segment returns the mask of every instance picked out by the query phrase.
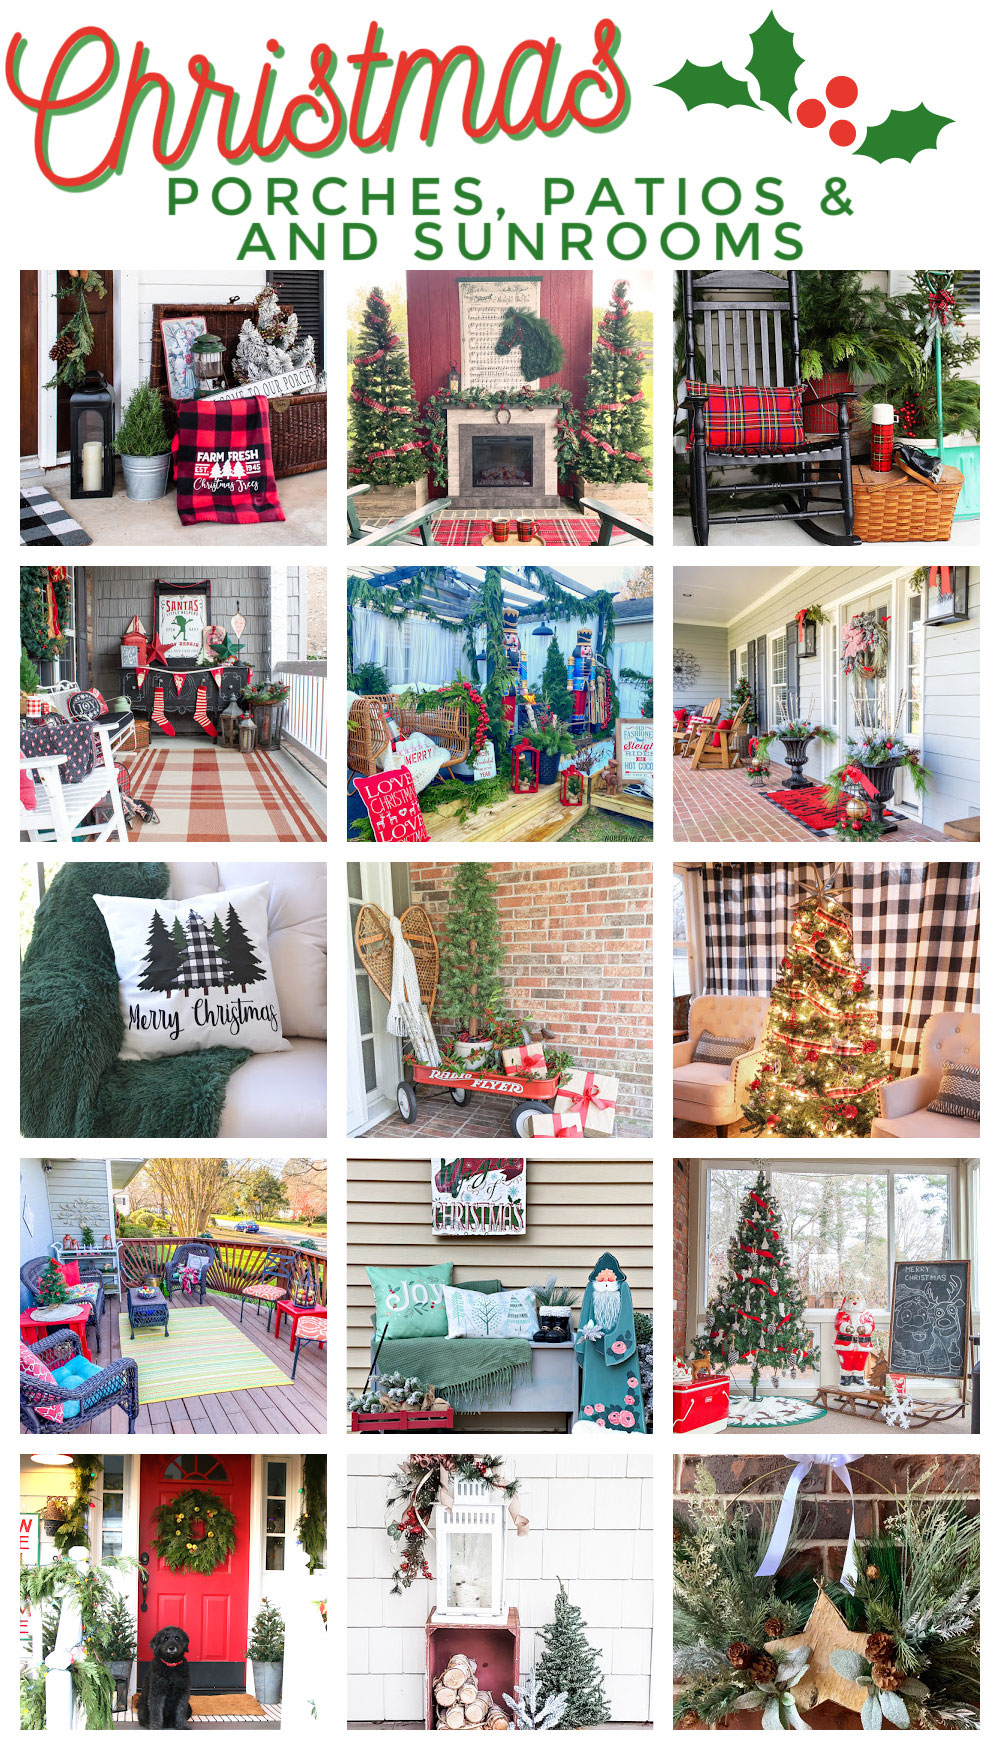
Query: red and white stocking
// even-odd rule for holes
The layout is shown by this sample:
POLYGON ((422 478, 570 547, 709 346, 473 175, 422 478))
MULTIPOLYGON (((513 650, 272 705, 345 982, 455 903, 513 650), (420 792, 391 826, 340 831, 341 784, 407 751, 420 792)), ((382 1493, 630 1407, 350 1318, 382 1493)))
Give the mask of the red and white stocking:
POLYGON ((163 698, 163 688, 158 686, 155 689, 152 713, 152 720, 163 733, 170 737, 174 737, 175 729, 169 722, 165 714, 163 698))
POLYGON ((218 730, 208 717, 206 700, 207 696, 206 686, 201 685, 197 688, 196 705, 194 714, 195 720, 208 736, 214 740, 218 738, 218 730))

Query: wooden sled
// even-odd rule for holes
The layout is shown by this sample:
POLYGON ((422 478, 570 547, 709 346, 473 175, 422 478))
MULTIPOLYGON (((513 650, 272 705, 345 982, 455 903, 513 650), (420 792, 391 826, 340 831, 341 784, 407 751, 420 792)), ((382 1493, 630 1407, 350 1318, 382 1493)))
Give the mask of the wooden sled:
MULTIPOLYGON (((892 1402, 891 1395, 878 1387, 820 1387, 816 1393, 815 1400, 828 1410, 832 1409, 870 1420, 878 1416, 881 1408, 892 1402)), ((936 1422, 945 1422, 964 1413, 966 1402, 964 1394, 957 1402, 914 1402, 914 1408, 909 1420, 910 1429, 923 1427, 936 1422)))

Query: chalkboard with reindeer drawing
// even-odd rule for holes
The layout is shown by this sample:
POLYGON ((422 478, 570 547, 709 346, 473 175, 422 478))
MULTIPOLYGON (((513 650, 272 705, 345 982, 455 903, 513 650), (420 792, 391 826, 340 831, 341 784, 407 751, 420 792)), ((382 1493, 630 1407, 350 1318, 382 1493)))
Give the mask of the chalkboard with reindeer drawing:
POLYGON ((889 1368, 911 1376, 953 1379, 966 1380, 970 1339, 969 1260, 904 1261, 895 1264, 889 1340, 889 1368))

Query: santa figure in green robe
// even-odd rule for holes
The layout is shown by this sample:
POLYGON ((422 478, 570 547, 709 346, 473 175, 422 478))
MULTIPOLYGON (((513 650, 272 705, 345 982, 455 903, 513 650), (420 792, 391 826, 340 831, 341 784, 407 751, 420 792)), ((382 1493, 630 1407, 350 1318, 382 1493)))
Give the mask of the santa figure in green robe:
POLYGON ((582 1369, 579 1420, 594 1426, 632 1433, 645 1433, 645 1418, 640 1384, 632 1300, 628 1283, 614 1255, 605 1251, 589 1275, 574 1345, 582 1369))

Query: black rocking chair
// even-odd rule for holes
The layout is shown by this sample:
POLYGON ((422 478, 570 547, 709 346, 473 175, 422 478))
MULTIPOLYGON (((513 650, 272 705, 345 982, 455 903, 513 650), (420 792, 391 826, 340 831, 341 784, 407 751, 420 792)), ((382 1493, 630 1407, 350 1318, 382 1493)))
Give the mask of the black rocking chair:
MULTIPOLYGON (((812 404, 837 401, 837 437, 808 439, 787 448, 711 449, 706 442, 705 397, 688 393, 682 402, 689 416, 691 517, 696 545, 708 545, 711 525, 793 520, 820 543, 841 546, 862 544, 854 534, 849 402, 857 393, 840 391, 816 398, 812 404), (709 496, 774 493, 781 508, 720 515, 710 511, 709 496), (789 467, 790 479, 709 484, 709 470, 745 470, 760 463, 789 467), (817 517, 843 516, 844 534, 838 534, 813 520, 817 517)), ((797 274, 790 270, 785 278, 765 271, 682 273, 682 294, 687 378, 729 388, 794 386, 801 382, 797 274), (787 331, 789 376, 786 380, 785 325, 787 331), (704 360, 704 374, 698 368, 700 350, 704 360)))

